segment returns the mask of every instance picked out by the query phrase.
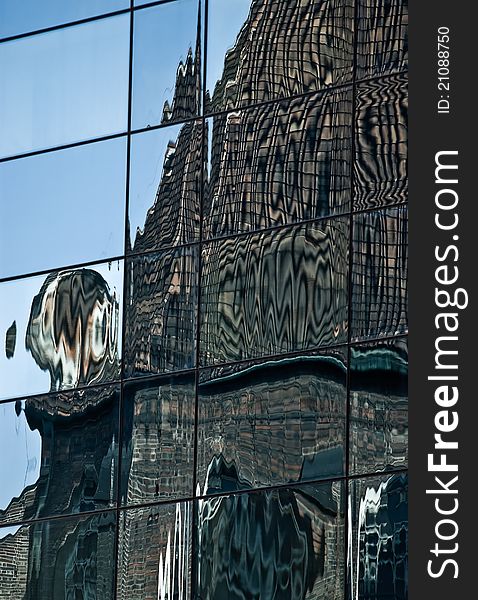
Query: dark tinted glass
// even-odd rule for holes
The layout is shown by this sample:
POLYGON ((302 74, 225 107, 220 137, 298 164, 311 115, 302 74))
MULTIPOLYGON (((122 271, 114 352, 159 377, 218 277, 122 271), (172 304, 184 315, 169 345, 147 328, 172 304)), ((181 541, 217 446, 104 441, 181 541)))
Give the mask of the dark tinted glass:
POLYGON ((303 350, 345 341, 347 336, 347 268, 348 222, 343 218, 333 220, 228 239, 207 244, 203 247, 201 303, 201 358, 203 365, 303 350))
POLYGON ((377 337, 383 335, 393 335, 406 332, 408 327, 407 285, 408 241, 408 216, 407 207, 363 213, 354 217, 353 238, 352 307, 353 314, 352 331, 353 338, 377 337))
POLYGON ((350 583, 348 600, 407 600, 408 596, 408 477, 404 474, 396 474, 391 476, 379 476, 354 480, 349 483, 349 509, 352 521, 352 529, 350 538, 348 563, 350 568, 349 579, 350 583))
POLYGON ((193 493, 193 464, 195 393, 195 375, 195 373, 165 377, 151 382, 127 383, 124 388, 123 413, 122 488, 122 503, 128 505, 177 497, 191 497, 193 493))
POLYGON ((11 161, 0 163, 0 276, 4 277, 43 270, 61 265, 70 265, 120 255, 124 250, 124 221, 126 158, 126 138, 120 138, 11 161))
POLYGON ((408 354, 407 341, 403 339, 392 340, 359 345, 352 347, 350 361, 350 441, 349 445, 350 455, 349 466, 351 474, 366 474, 393 468, 403 468, 407 466, 408 456, 408 354))
POLYGON ((129 15, 125 14, 47 33, 23 38, 0 45, 0 157, 19 154, 125 131, 127 127, 129 40, 129 15))
POLYGON ((152 374, 194 367, 195 361, 196 316, 198 267, 198 247, 185 247, 174 251, 139 256, 127 261, 128 290, 126 316, 125 359, 125 372, 128 377, 152 374))
POLYGON ((332 84, 339 84, 352 80, 353 28, 353 1, 325 0, 321 2, 314 0, 271 0, 209 0, 207 72, 206 89, 207 98, 206 111, 211 112, 315 91, 332 84))
POLYGON ((354 174, 354 209, 370 208, 407 201, 408 197, 408 129, 408 79, 406 75, 397 75, 386 78, 382 78, 359 84, 357 90, 356 136, 354 174))
POLYGON ((57 271, 44 275, 0 283, 0 334, 2 341, 0 356, 0 400, 108 382, 119 378, 121 349, 121 327, 123 280, 123 261, 105 263, 85 268, 57 271))
POLYGON ((118 10, 129 8, 129 0, 50 0, 43 2, 36 0, 3 0, 0 4, 0 37, 8 37, 70 22, 118 10))
POLYGON ((406 70, 408 66, 408 0, 389 0, 385 2, 381 0, 357 0, 358 9, 357 30, 357 78, 364 78, 406 70))
POLYGON ((171 121, 181 120, 198 115, 200 111, 202 82, 201 31, 201 19, 200 0, 177 0, 135 12, 134 23, 133 85, 132 125, 134 130, 171 121))
POLYGON ((120 386, 104 386, 99 388, 39 397, 22 401, 0 404, 0 479, 2 483, 0 490, 0 524, 56 515, 106 509, 113 505, 116 498, 117 464, 118 414, 120 386))
POLYGON ((215 498, 198 502, 198 534, 196 562, 198 597, 204 600, 215 600, 251 598, 286 600, 342 600, 344 591, 344 498, 342 482, 329 482, 293 488, 287 488, 215 498))
POLYGON ((122 511, 120 517, 120 529, 118 562, 117 595, 118 600, 173 599, 187 600, 191 599, 190 580, 192 556, 192 502, 184 502, 176 504, 172 504, 122 511))
POLYGON ((114 512, 109 512, 88 516, 45 521, 23 526, 0 528, 0 555, 2 559, 2 595, 9 600, 36 600, 40 599, 59 600, 82 598, 112 600, 114 589, 114 558, 116 519, 114 512))
POLYGON ((351 112, 351 91, 340 90, 241 111, 218 115, 208 120, 209 156, 209 175, 206 186, 204 213, 206 237, 232 234, 298 222, 350 210, 351 112))
POLYGON ((199 400, 198 482, 201 494, 205 494, 339 476, 343 475, 344 465, 346 386, 346 370, 343 352, 329 352, 203 370, 200 375, 199 400))
POLYGON ((133 252, 143 252, 197 241, 199 233, 200 196, 202 153, 202 126, 200 120, 138 134, 132 137, 129 210, 130 245, 133 252))

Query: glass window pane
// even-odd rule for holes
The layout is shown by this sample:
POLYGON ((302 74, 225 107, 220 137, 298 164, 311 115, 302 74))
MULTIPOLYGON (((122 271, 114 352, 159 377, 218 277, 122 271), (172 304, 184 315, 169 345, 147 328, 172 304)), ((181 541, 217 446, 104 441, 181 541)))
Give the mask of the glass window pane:
POLYGON ((349 464, 350 474, 364 474, 399 468, 406 468, 408 460, 408 351, 406 339, 399 339, 356 345, 351 348, 350 369, 350 406, 349 413, 350 421, 349 464))
POLYGON ((339 350, 254 363, 242 363, 231 366, 202 370, 200 374, 198 440, 198 483, 201 495, 232 492, 236 490, 342 476, 344 472, 346 385, 345 352, 339 350))
POLYGON ((85 511, 101 510, 114 506, 116 497, 117 465, 117 444, 119 425, 118 413, 120 394, 120 386, 102 387, 46 396, 40 396, 21 401, 0 404, 0 505, 0 524, 85 511))
POLYGON ((134 21, 133 86, 132 121, 133 130, 196 116, 200 113, 202 80, 200 0, 177 0, 135 12, 134 21))
POLYGON ((345 554, 344 524, 345 516, 345 496, 342 482, 336 481, 212 498, 198 503, 197 551, 194 555, 197 591, 197 597, 205 600, 246 599, 277 599, 344 600, 345 554))
POLYGON ((266 2, 254 0, 209 0, 206 83, 206 113, 317 91, 325 86, 350 82, 352 78, 353 32, 354 4, 352 0, 270 0, 266 2))
POLYGON ((129 15, 125 14, 0 44, 0 156, 14 155, 124 131, 127 127, 128 74, 129 52, 129 15))
POLYGON ((35 0, 2 0, 0 4, 0 37, 7 37, 66 23, 115 11, 129 8, 129 0, 49 0, 45 1, 35 0))
POLYGON ((123 260, 79 269, 56 271, 44 275, 0 283, 0 334, 3 340, 0 356, 0 400, 108 382, 119 378, 120 367, 123 276, 123 260))
POLYGON ((129 209, 130 248, 134 252, 144 252, 198 241, 199 231, 200 196, 202 154, 202 121, 191 121, 182 125, 161 128, 132 136, 129 209))
POLYGON ((28 598, 58 600, 77 598, 109 600, 113 600, 114 586, 114 559, 116 528, 116 514, 111 511, 92 515, 41 521, 26 525, 0 528, 0 555, 2 559, 2 596, 11 600, 24 600, 28 598))
POLYGON ((182 502, 180 503, 121 511, 119 525, 117 600, 144 600, 148 599, 169 600, 191 600, 192 529, 193 517, 192 502, 182 502))
POLYGON ((350 570, 350 580, 349 600, 389 599, 400 600, 408 600, 408 474, 393 474, 352 480, 349 484, 349 513, 351 517, 352 530, 350 536, 348 563, 350 570))
POLYGON ((182 497, 191 497, 193 493, 193 462, 195 394, 195 373, 188 373, 163 377, 152 381, 127 382, 124 387, 123 410, 122 487, 121 497, 122 503, 130 505, 182 497))
POLYGON ((337 218, 316 223, 211 242, 203 245, 202 264, 200 361, 203 366, 224 362, 313 349, 347 341, 347 290, 348 218, 337 218))
POLYGON ((110 140, 0 163, 0 277, 5 277, 121 255, 124 251, 124 230, 126 155, 126 138, 110 140))

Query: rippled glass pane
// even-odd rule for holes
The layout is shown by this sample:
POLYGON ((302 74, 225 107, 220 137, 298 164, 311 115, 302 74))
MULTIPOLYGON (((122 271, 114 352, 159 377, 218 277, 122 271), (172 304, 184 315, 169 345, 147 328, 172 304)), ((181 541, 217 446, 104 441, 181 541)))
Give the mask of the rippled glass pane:
POLYGON ((206 184, 204 210, 204 228, 206 238, 243 232, 308 220, 350 210, 351 114, 351 90, 340 90, 216 116, 208 120, 209 156, 209 176, 206 184))
POLYGON ((189 373, 180 375, 166 376, 153 381, 128 383, 124 385, 123 415, 122 480, 121 503, 129 505, 178 497, 191 497, 193 493, 194 418, 195 410, 195 373, 189 373))
POLYGON ((198 502, 197 554, 193 557, 197 562, 196 572, 198 595, 202 600, 244 599, 248 598, 296 600, 342 600, 344 591, 344 495, 342 482, 328 482, 292 488, 284 488, 231 496, 218 497, 198 502))
POLYGON ((339 350, 252 363, 244 363, 204 370, 200 373, 198 440, 198 482, 201 495, 258 487, 341 476, 344 472, 345 419, 346 399, 346 369, 344 351, 339 350))
POLYGON ((89 516, 43 521, 28 525, 12 527, 0 528, 0 554, 2 562, 2 578, 1 595, 9 600, 37 600, 41 599, 58 600, 82 598, 108 600, 113 600, 114 584, 114 559, 116 520, 114 512, 109 512, 89 516))
POLYGON ((354 217, 353 236, 352 308, 352 335, 355 339, 405 333, 408 328, 408 279, 408 216, 407 207, 363 213, 354 217))
POLYGON ((135 130, 167 122, 181 120, 199 115, 201 106, 202 74, 202 0, 177 0, 135 12, 134 23, 133 82, 132 125, 135 130))
POLYGON ((378 79, 357 85, 356 134, 354 173, 354 209, 363 209, 404 202, 408 200, 408 79, 407 75, 396 75, 378 79))
POLYGON ((348 218, 338 219, 228 239, 204 244, 202 259, 201 322, 201 360, 203 365, 311 349, 324 345, 347 341, 347 274, 348 218))
POLYGON ((7 37, 83 19, 118 10, 129 8, 129 0, 49 0, 40 2, 39 0, 3 0, 0 4, 0 37, 7 37))
POLYGON ((129 15, 125 14, 0 44, 0 156, 14 155, 124 131, 127 127, 128 74, 129 52, 129 15))
POLYGON ((332 84, 342 84, 352 79, 353 31, 353 0, 325 0, 321 2, 314 0, 270 0, 209 0, 206 85, 206 111, 211 112, 315 91, 332 84))
POLYGON ((120 371, 123 276, 123 261, 119 261, 78 269, 54 271, 49 274, 0 283, 0 334, 2 342, 0 349, 0 398, 5 399, 108 382, 119 378, 120 371))
POLYGON ((133 252, 143 252, 197 241, 199 232, 200 196, 202 155, 202 121, 195 121, 145 132, 132 136, 129 209, 130 247, 133 252))
POLYGON ((191 598, 190 584, 192 556, 192 502, 172 504, 122 511, 120 517, 120 529, 118 559, 117 596, 118 600, 172 599, 187 600, 191 598))
POLYGON ((348 555, 349 575, 348 579, 350 583, 347 600, 407 600, 408 596, 408 476, 404 474, 397 474, 390 476, 378 476, 354 480, 349 483, 349 508, 352 530, 349 539, 348 555))
POLYGON ((120 138, 5 162, 0 164, 0 276, 5 277, 100 259, 124 254, 124 221, 126 158, 126 138, 120 138))
POLYGON ((113 505, 116 498, 117 445, 119 424, 118 411, 120 392, 119 386, 103 386, 98 388, 37 397, 21 401, 0 404, 0 479, 2 483, 0 490, 0 524, 56 515, 106 509, 113 505))
POLYGON ((196 316, 198 289, 198 249, 194 246, 167 252, 139 256, 128 260, 127 267, 128 289, 126 317, 125 354, 125 372, 128 377, 147 375, 194 367, 195 361, 196 316))
POLYGON ((408 458, 408 350, 406 338, 356 345, 351 348, 350 365, 350 419, 349 466, 351 474, 366 474, 393 468, 403 468, 407 466, 408 458))
POLYGON ((408 0, 389 0, 385 2, 381 0, 357 0, 358 12, 357 25, 357 78, 364 78, 406 70, 408 66, 408 0))

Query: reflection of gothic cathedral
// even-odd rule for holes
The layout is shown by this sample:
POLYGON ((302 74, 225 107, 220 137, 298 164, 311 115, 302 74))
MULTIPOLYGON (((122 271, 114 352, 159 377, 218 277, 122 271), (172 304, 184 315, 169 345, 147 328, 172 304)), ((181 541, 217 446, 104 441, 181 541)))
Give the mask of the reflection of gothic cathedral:
MULTIPOLYGON (((192 522, 192 504, 167 504, 123 512, 118 522, 112 509, 119 500, 124 505, 193 496, 194 428, 198 426, 197 483, 202 493, 223 493, 284 483, 304 483, 299 488, 199 501, 198 553, 206 557, 196 575, 202 598, 225 598, 238 568, 233 539, 241 539, 246 557, 259 581, 271 555, 279 588, 282 569, 290 569, 295 557, 305 568, 288 585, 295 595, 276 598, 335 600, 343 595, 346 487, 340 482, 307 485, 306 481, 342 477, 345 468, 346 352, 309 350, 347 342, 349 222, 343 217, 293 227, 294 223, 350 211, 352 97, 347 89, 323 90, 346 77, 352 31, 343 26, 352 15, 350 3, 298 2, 264 2, 253 0, 249 16, 225 62, 224 71, 212 94, 204 94, 207 110, 222 110, 308 91, 306 96, 185 122, 164 157, 161 180, 142 229, 127 250, 137 255, 126 260, 124 373, 127 378, 190 369, 195 367, 199 268, 201 263, 201 366, 294 353, 294 357, 203 370, 200 381, 198 419, 195 424, 195 382, 193 374, 125 384, 121 403, 121 385, 107 384, 118 374, 117 334, 104 337, 105 354, 96 365, 83 344, 80 375, 76 379, 50 348, 47 332, 39 330, 48 279, 32 308, 28 344, 39 367, 51 371, 53 391, 68 373, 74 385, 101 384, 89 390, 62 392, 17 403, 31 429, 38 429, 42 440, 40 477, 0 514, 2 524, 49 516, 98 511, 78 519, 66 518, 22 526, 0 540, 0 599, 33 600, 52 598, 109 600, 113 593, 107 575, 114 552, 116 527, 120 527, 118 599, 188 598, 184 582, 192 576, 191 555, 185 548, 192 522), (210 559, 217 535, 233 540, 213 565, 210 559), (252 232, 246 236, 188 246, 201 231, 206 238, 252 232), (280 531, 287 532, 292 556, 282 554, 280 531), (160 562, 148 558, 147 549, 160 547, 160 562), (276 48, 266 45, 272 23, 276 48), (331 22, 340 23, 338 38, 330 34, 331 22), (291 224, 290 230, 256 231, 291 224), (158 576, 165 595, 158 596, 158 576), (217 583, 212 593, 205 580, 217 583), (119 449, 120 416, 123 444, 119 449)), ((401 208, 379 218, 360 217, 354 230, 354 250, 360 257, 352 299, 360 308, 354 324, 359 337, 367 335, 366 324, 372 322, 384 335, 403 331, 406 309, 406 229, 401 208)), ((74 301, 91 280, 91 270, 68 275, 69 289, 58 295, 54 343, 75 341, 74 323, 86 326, 103 300, 104 331, 112 332, 118 305, 99 275, 79 304, 74 301)), ((174 99, 163 107, 163 125, 198 114, 201 102, 201 43, 178 68, 174 99)), ((364 512, 381 519, 380 509, 394 493, 392 482, 374 502, 362 506, 361 551, 376 532, 364 512)), ((370 460, 381 441, 364 440, 360 455, 370 460)), ((394 408, 398 423, 405 419, 402 393, 396 393, 394 408)), ((359 418, 366 422, 368 414, 361 403, 359 418)), ((374 407, 383 403, 379 393, 373 396, 374 407)))

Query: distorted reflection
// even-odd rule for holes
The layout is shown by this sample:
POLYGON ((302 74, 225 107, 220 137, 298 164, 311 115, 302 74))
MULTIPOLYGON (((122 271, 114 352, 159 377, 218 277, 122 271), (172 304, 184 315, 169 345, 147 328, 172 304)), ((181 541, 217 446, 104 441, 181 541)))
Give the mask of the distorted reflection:
POLYGON ((408 352, 406 339, 394 340, 358 345, 351 348, 350 377, 350 436, 349 445, 350 455, 349 466, 351 474, 366 474, 393 468, 406 468, 408 460, 408 352))
POLYGON ((343 484, 338 481, 292 488, 285 488, 198 501, 197 560, 197 578, 198 596, 203 600, 245 599, 256 598, 266 600, 343 600, 344 580, 344 535, 343 484))
POLYGON ((121 512, 118 558, 117 599, 122 600, 143 600, 147 598, 162 600, 188 600, 191 596, 190 586, 192 533, 192 502, 183 502, 179 503, 125 511, 121 512))
POLYGON ((24 340, 24 345, 17 343, 17 350, 14 356, 0 355, 0 398, 9 398, 102 383, 119 378, 121 348, 120 341, 121 321, 122 261, 118 261, 115 266, 108 264, 87 268, 53 272, 46 277, 40 276, 1 283, 0 326, 4 333, 7 345, 11 350, 13 342, 11 323, 16 320, 16 340, 24 340), (50 380, 49 386, 46 373, 50 380))
POLYGON ((297 227, 227 239, 203 245, 203 264, 201 298, 201 360, 203 365, 311 349, 344 341, 347 336, 347 268, 348 222, 346 217, 297 227))
POLYGON ((340 476, 344 471, 346 372, 344 353, 339 350, 257 363, 249 363, 203 371, 200 376, 198 438, 198 481, 202 494, 226 492, 242 489, 340 476))
POLYGON ((114 566, 110 558, 113 554, 115 545, 116 518, 112 511, 95 515, 38 522, 13 528, 0 529, 0 554, 2 562, 2 584, 0 588, 0 599, 5 600, 34 600, 45 599, 56 600, 84 598, 85 599, 112 600, 114 589, 114 566))
POLYGON ((151 381, 127 382, 124 387, 123 404, 123 430, 121 494, 121 503, 129 505, 178 497, 191 497, 193 492, 194 422, 195 396, 195 377, 194 373, 179 375, 167 376, 151 381))
POLYGON ((349 581, 348 600, 383 600, 391 598, 395 600, 407 600, 408 593, 408 475, 398 475, 358 479, 350 482, 350 511, 351 521, 349 529, 348 551, 349 581))

